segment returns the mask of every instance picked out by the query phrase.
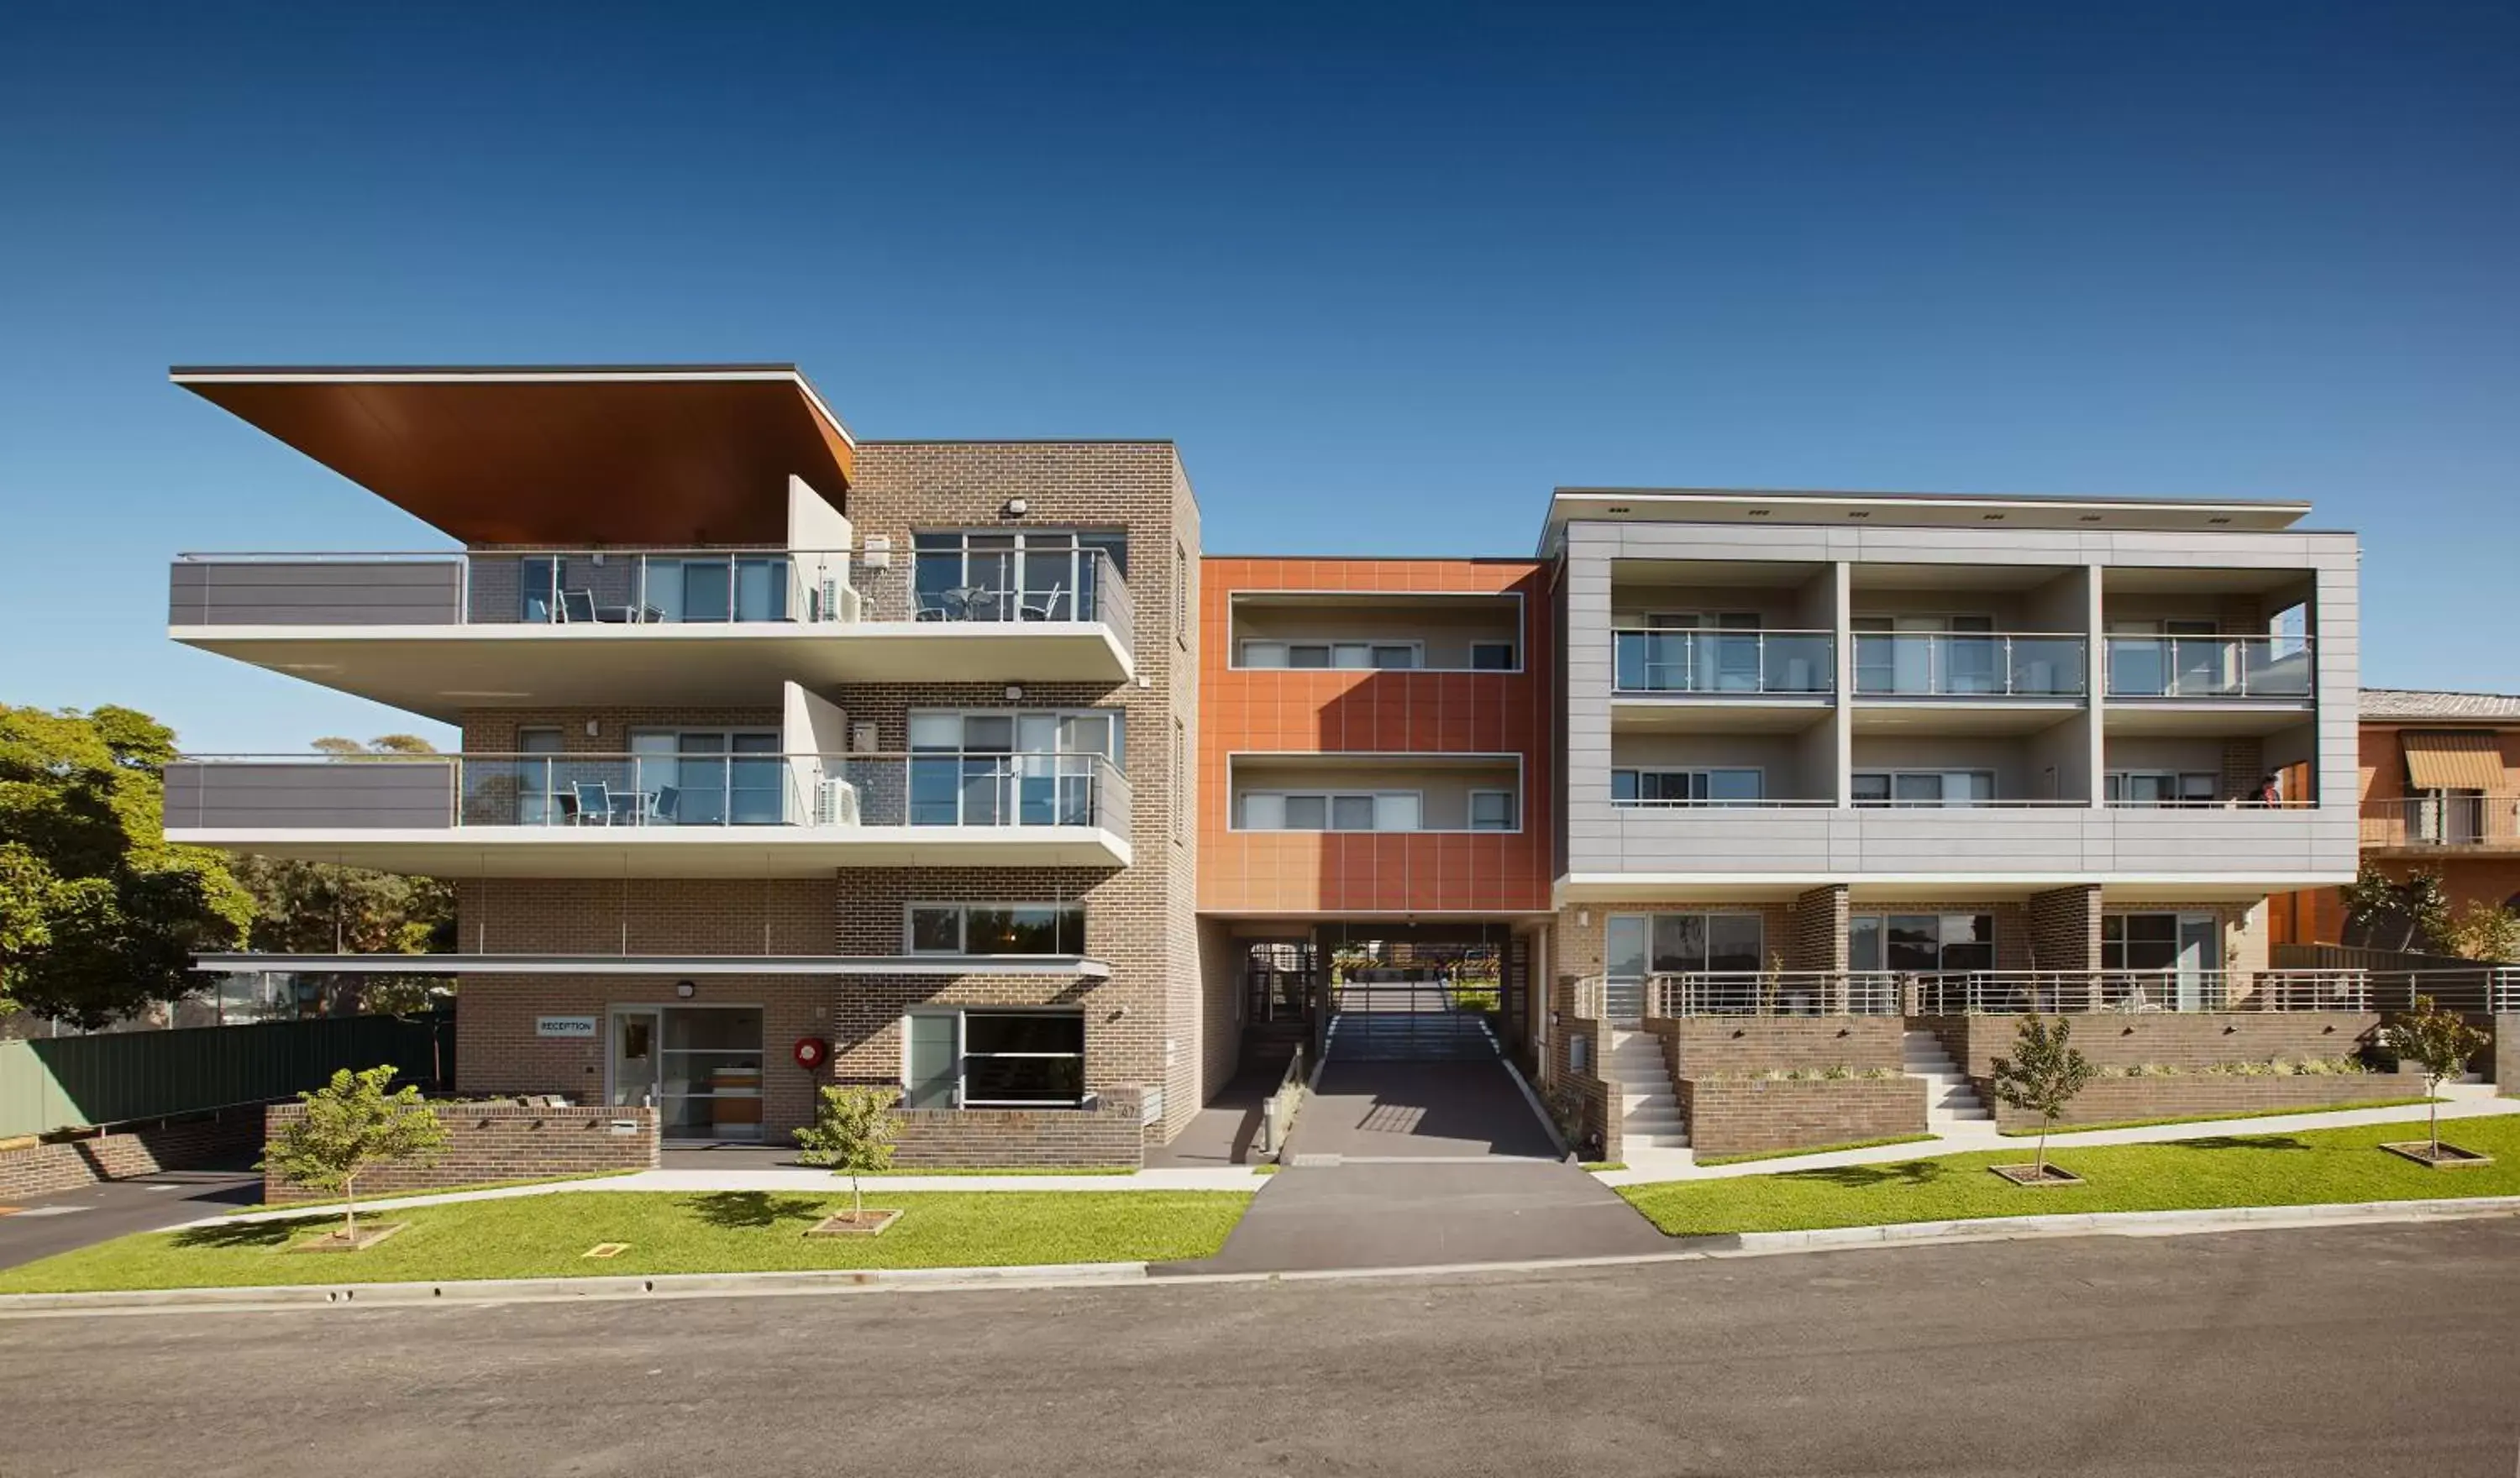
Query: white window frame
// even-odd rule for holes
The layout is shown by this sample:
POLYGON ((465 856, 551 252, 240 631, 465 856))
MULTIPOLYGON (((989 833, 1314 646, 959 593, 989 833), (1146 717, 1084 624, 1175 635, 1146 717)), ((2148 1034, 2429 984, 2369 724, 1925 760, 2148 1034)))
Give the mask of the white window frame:
POLYGON ((902 905, 902 953, 910 958, 975 954, 968 947, 968 913, 972 910, 1048 910, 1058 912, 1073 910, 1078 914, 1076 949, 1058 949, 1043 955, 1015 954, 995 956, 1008 959, 1046 959, 1084 955, 1085 907, 1080 900, 915 900, 902 905), (956 946, 953 950, 920 949, 915 942, 915 919, 920 912, 953 910, 956 916, 956 946))
POLYGON ((1706 765, 1633 765, 1613 767, 1612 773, 1612 806, 1664 807, 1683 805, 1718 807, 1764 804, 1768 801, 1765 769, 1761 766, 1706 765), (1642 777, 1647 775, 1666 776, 1678 775, 1691 777, 1690 789, 1709 791, 1707 799, 1692 797, 1685 802, 1662 799, 1634 798, 1623 800, 1616 797, 1617 779, 1622 775, 1638 777, 1638 790, 1642 790, 1642 777), (1749 774, 1757 778, 1757 794, 1752 798, 1712 799, 1712 776, 1719 774, 1749 774))
POLYGON ((1521 830, 1521 811, 1518 792, 1508 788, 1479 787, 1467 791, 1466 829, 1471 831, 1502 834, 1516 833, 1521 830), (1506 824, 1502 826, 1481 826, 1478 817, 1478 803, 1482 797, 1497 797, 1504 800, 1507 813, 1506 824))
POLYGON ((2107 770, 2103 778, 2103 803, 2127 806, 2192 807, 2220 804, 2222 776, 2219 771, 2193 771, 2151 769, 2107 770), (2137 801, 2129 798, 2130 782, 2137 779, 2169 782, 2175 798, 2167 801, 2137 801), (2203 780, 2205 795, 2192 798, 2186 795, 2187 781, 2203 780))
POLYGON ((1851 804, 1869 809, 1972 809, 1997 803, 1996 772, 1989 769, 1966 767, 1946 769, 1910 767, 1895 769, 1855 769, 1849 773, 1849 795, 1851 804), (1961 775, 1986 778, 1986 799, 1956 802, 1947 797, 1934 802, 1902 801, 1897 798, 1898 782, 1902 777, 1934 776, 1947 783, 1950 777, 1961 775), (1877 776, 1888 781, 1889 797, 1879 801, 1859 800, 1853 796, 1855 781, 1877 776))
POLYGON ((1261 788, 1240 791, 1235 798, 1233 830, 1246 831, 1292 832, 1299 834, 1381 834, 1404 835, 1429 830, 1424 825, 1424 798, 1422 790, 1389 788, 1367 790, 1341 789, 1292 789, 1261 788), (1254 797, 1272 798, 1280 802, 1282 817, 1284 803, 1291 799, 1322 799, 1326 824, 1323 828, 1252 827, 1244 822, 1248 803, 1254 797), (1334 825, 1337 800, 1365 799, 1372 806, 1377 824, 1370 829, 1340 828, 1334 825), (1417 807, 1419 825, 1411 829, 1385 829, 1379 826, 1382 799, 1407 799, 1417 807))
POLYGON ((954 1023, 954 1080, 952 1097, 955 1110, 995 1107, 1038 1110, 1081 1106, 1092 1097, 1092 1090, 1081 1085, 1087 1051, 1084 1011, 1054 1007, 924 1006, 902 1012, 899 1033, 901 1040, 897 1080, 905 1097, 911 1090, 909 1018, 915 1015, 950 1016, 954 1023), (968 1018, 972 1015, 1035 1015, 1072 1018, 1079 1023, 1079 1050, 1074 1053, 983 1053, 990 1058, 1005 1056, 1049 1060, 1074 1057, 1079 1064, 1080 1096, 1074 1099, 981 1100, 970 1097, 968 1091, 968 1018))
POLYGON ((1256 671, 1426 671, 1424 642, 1419 639, 1357 639, 1307 637, 1243 638, 1237 644, 1236 668, 1256 671), (1292 652, 1299 648, 1318 648, 1324 650, 1325 662, 1320 666, 1297 666, 1292 660, 1292 652), (1384 667, 1372 660, 1379 649, 1400 649, 1409 652, 1409 661, 1403 666, 1384 667), (1252 661, 1253 648, 1275 648, 1283 654, 1283 660, 1273 664, 1252 661), (1337 660, 1341 649, 1361 649, 1366 659, 1362 665, 1343 665, 1337 660))

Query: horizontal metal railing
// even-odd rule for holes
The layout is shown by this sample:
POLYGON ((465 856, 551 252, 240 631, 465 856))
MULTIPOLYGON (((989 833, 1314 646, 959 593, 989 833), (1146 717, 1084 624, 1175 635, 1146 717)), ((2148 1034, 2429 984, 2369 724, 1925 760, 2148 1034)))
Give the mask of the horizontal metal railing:
POLYGON ((1621 798, 1613 796, 1611 803, 1614 807, 1625 809, 1750 809, 1833 808, 1837 803, 1829 799, 1771 797, 1747 798, 1621 798))
POLYGON ((1866 971, 1659 972, 1644 979, 1644 1014, 1655 1017, 1899 1015, 1904 1006, 1895 975, 1866 971))
POLYGON ((2109 697, 2306 699, 2313 692, 2316 670, 2308 638, 2218 634, 2209 636, 2107 636, 2104 649, 2109 697))
POLYGON ((1102 550, 1086 547, 877 554, 758 547, 677 548, 514 548, 451 552, 189 553, 177 557, 169 619, 178 624, 702 625, 776 622, 1100 623, 1129 645, 1134 633, 1134 603, 1114 560, 1102 550))
POLYGON ((1834 639, 1831 633, 1813 631, 1695 629, 1615 629, 1613 633, 1614 690, 1619 693, 1804 695, 1826 694, 1834 691, 1834 639))
POLYGON ((2475 1013, 2520 1011, 2520 965, 2479 964, 2470 969, 2374 970, 2354 967, 2275 968, 2250 971, 2149 969, 1900 971, 1896 970, 1660 972, 1640 976, 1591 975, 1575 982, 1575 1013, 1595 1019, 1729 1017, 1915 1016, 2041 1012, 2054 1014, 2183 1012, 2397 1012, 2425 997, 2446 1010, 2475 1013))
POLYGON ((1909 696, 2079 698, 2087 692, 2087 640, 2079 635, 2034 633, 1857 632, 1854 638, 1855 691, 1859 696, 1909 696))
POLYGON ((188 757, 168 766, 166 825, 176 828, 325 828, 334 829, 470 828, 918 827, 966 828, 1093 827, 1124 836, 1130 832, 1132 794, 1124 774, 1098 753, 922 751, 891 754, 748 753, 472 753, 421 755, 188 757))
POLYGON ((2520 845, 2520 795, 2466 791, 2362 801, 2360 814, 2361 843, 2366 847, 2506 847, 2520 845))
POLYGON ((1929 1015, 2029 1012, 2072 1013, 2109 1011, 2216 1011, 2228 1009, 2235 994, 2228 971, 2166 969, 2027 970, 1975 970, 1915 973, 1909 991, 1912 1013, 1929 1015))

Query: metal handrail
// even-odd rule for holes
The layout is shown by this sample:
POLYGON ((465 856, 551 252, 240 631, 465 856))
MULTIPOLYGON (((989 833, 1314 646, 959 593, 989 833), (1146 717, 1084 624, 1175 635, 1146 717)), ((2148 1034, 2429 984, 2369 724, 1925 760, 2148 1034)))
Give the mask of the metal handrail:
POLYGON ((1908 696, 2082 698, 2087 690, 2088 639, 2075 633, 1855 631, 1855 694, 1860 697, 1908 696), (1901 651, 1922 648, 1921 683, 1902 671, 1901 651))
POLYGON ((2497 792, 2455 792, 2363 800, 2360 805, 2361 844, 2367 846, 2441 847, 2508 845, 2520 842, 2520 795, 2497 792))
POLYGON ((2110 634, 2105 637, 2107 694, 2113 698, 2252 697, 2296 699, 2310 697, 2316 673, 2310 637, 2233 634, 2181 636, 2110 634))
POLYGON ((1822 696, 1834 692, 1834 634, 1828 631, 1703 628, 1614 628, 1611 634, 1614 692, 1822 696))
POLYGON ((1911 993, 1916 1014, 1939 1015, 2035 1011, 2065 1013, 2115 1011, 2140 1012, 2230 1009, 2232 972, 2217 969, 2058 969, 1944 971, 1916 973, 1911 993))
POLYGON ((1706 1016, 1870 1016, 1902 1014, 1903 1003, 1894 978, 1879 971, 1806 971, 1655 972, 1644 979, 1646 1016, 1676 1019, 1706 1016))

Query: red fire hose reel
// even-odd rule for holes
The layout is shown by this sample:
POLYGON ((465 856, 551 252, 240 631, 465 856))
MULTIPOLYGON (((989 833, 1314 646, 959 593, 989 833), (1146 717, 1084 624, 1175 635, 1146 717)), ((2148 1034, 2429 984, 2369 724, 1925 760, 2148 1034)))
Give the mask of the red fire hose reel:
POLYGON ((816 1070, 824 1064, 830 1054, 830 1045, 822 1039, 810 1036, 797 1039, 792 1049, 792 1055, 796 1064, 809 1072, 816 1070))

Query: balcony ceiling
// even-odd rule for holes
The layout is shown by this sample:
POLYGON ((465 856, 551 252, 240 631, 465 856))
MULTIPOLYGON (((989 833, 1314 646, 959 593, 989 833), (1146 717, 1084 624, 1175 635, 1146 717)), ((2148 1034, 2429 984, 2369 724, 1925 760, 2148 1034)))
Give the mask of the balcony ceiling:
POLYGON ((796 474, 837 504, 850 480, 854 442, 792 366, 522 369, 354 369, 176 368, 172 380, 457 539, 474 545, 638 545, 780 544, 787 538, 787 478, 796 474))
POLYGON ((1058 828, 808 827, 611 829, 452 827, 428 829, 168 829, 168 841, 218 848, 232 853, 338 865, 399 874, 449 877, 755 878, 827 876, 841 868, 964 866, 1118 868, 1132 864, 1132 840, 1095 827, 1058 828))

